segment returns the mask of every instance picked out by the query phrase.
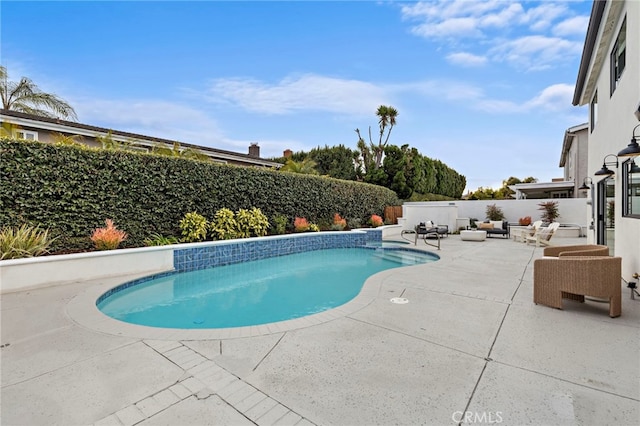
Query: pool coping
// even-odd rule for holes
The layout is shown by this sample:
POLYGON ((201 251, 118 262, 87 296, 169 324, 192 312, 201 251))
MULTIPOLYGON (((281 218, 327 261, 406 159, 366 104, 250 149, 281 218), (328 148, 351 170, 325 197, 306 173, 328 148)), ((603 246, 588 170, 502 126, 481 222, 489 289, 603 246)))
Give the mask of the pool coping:
MULTIPOLYGON (((71 320, 80 326, 98 332, 112 335, 153 340, 213 340, 251 337, 275 334, 321 324, 350 315, 362 309, 372 303, 378 296, 385 276, 399 268, 392 268, 375 274, 368 277, 359 293, 353 299, 338 307, 318 313, 294 319, 258 325, 228 328, 204 329, 186 329, 153 327, 132 324, 114 319, 101 312, 97 307, 96 302, 100 296, 111 289, 123 284, 121 282, 106 287, 96 284, 76 296, 67 304, 66 311, 71 320)), ((416 266, 412 265, 400 268, 411 268, 416 266)))

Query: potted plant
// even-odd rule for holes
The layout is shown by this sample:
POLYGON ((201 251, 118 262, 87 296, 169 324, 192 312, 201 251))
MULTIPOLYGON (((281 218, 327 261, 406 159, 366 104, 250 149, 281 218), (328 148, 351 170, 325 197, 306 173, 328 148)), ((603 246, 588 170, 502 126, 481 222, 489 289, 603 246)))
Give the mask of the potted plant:
POLYGON ((558 205, 558 201, 550 201, 544 202, 538 204, 539 208, 542 212, 541 219, 545 222, 549 223, 553 223, 559 216, 558 205))
POLYGON ((500 221, 504 220, 505 217, 501 207, 496 206, 496 204, 491 204, 493 205, 487 205, 486 210, 486 215, 489 220, 494 221, 500 221))
POLYGON ((531 216, 524 216, 526 217, 519 218, 519 225, 522 226, 529 226, 532 222, 531 216))

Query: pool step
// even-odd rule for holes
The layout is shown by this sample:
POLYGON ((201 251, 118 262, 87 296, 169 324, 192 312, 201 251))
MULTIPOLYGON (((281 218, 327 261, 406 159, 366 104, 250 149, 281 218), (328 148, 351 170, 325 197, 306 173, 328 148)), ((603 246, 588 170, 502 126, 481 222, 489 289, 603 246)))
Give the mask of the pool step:
POLYGON ((403 265, 414 265, 426 263, 433 259, 426 255, 420 253, 407 251, 403 250, 381 250, 379 249, 375 251, 375 256, 382 259, 402 264, 403 265))

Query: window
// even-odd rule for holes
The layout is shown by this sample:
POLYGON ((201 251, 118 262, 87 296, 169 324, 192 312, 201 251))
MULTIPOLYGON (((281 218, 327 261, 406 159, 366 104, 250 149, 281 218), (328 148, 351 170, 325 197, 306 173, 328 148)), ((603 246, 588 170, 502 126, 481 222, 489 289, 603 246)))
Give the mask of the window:
POLYGON ((611 76, 610 74, 611 91, 611 95, 613 94, 617 87, 626 64, 626 16, 617 37, 617 38, 611 53, 610 58, 611 76))
POLYGON ((623 209, 622 214, 626 217, 640 218, 640 167, 635 163, 633 159, 629 159, 622 164, 623 192, 623 209))
POLYGON ((32 140, 37 141, 38 139, 38 133, 33 131, 20 130, 16 130, 14 133, 16 138, 28 140, 32 140))
POLYGON ((590 130, 593 131, 597 122, 598 116, 598 93, 597 90, 590 104, 590 130))

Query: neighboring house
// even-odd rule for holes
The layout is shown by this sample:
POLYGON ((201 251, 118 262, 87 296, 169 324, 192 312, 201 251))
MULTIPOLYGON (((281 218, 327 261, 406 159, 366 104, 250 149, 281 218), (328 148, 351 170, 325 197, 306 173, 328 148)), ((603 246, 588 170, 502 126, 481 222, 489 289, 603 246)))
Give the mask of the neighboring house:
MULTIPOLYGON (((53 143, 56 139, 56 134, 61 134, 65 136, 81 136, 78 142, 95 147, 100 147, 101 143, 97 141, 95 137, 105 137, 110 134, 113 141, 127 144, 127 149, 149 152, 155 147, 173 148, 176 141, 109 129, 67 121, 37 116, 14 111, 0 109, 0 124, 10 123, 13 136, 29 140, 35 140, 47 143, 53 143)), ((280 168, 282 164, 266 159, 260 158, 260 147, 256 143, 249 145, 248 154, 239 153, 196 145, 187 143, 179 142, 180 149, 190 149, 207 155, 212 161, 244 166, 265 167, 271 167, 280 168)))
POLYGON ((588 123, 584 123, 570 128, 565 131, 559 166, 564 169, 564 178, 553 179, 549 182, 524 183, 509 186, 509 188, 515 192, 514 198, 519 199, 538 199, 561 198, 583 198, 587 196, 584 192, 579 190, 588 174, 588 123))
POLYGON ((566 181, 560 177, 549 182, 524 183, 512 185, 509 185, 509 188, 514 191, 513 197, 516 199, 539 199, 562 198, 573 198, 575 193, 574 190, 575 185, 574 181, 566 181))
POLYGON ((640 272, 640 173, 635 172, 640 161, 639 148, 633 143, 640 141, 640 43, 640 2, 633 0, 615 1, 594 1, 573 98, 573 106, 589 105, 588 176, 593 185, 593 207, 586 214, 595 216, 595 230, 588 235, 589 241, 608 245, 614 254, 623 258, 623 279, 630 281, 632 274, 640 272))
POLYGON ((573 187, 570 190, 573 198, 583 198, 589 195, 578 189, 589 175, 588 170, 588 150, 589 126, 587 122, 570 128, 565 131, 559 166, 563 168, 564 172, 564 181, 573 183, 573 187))

